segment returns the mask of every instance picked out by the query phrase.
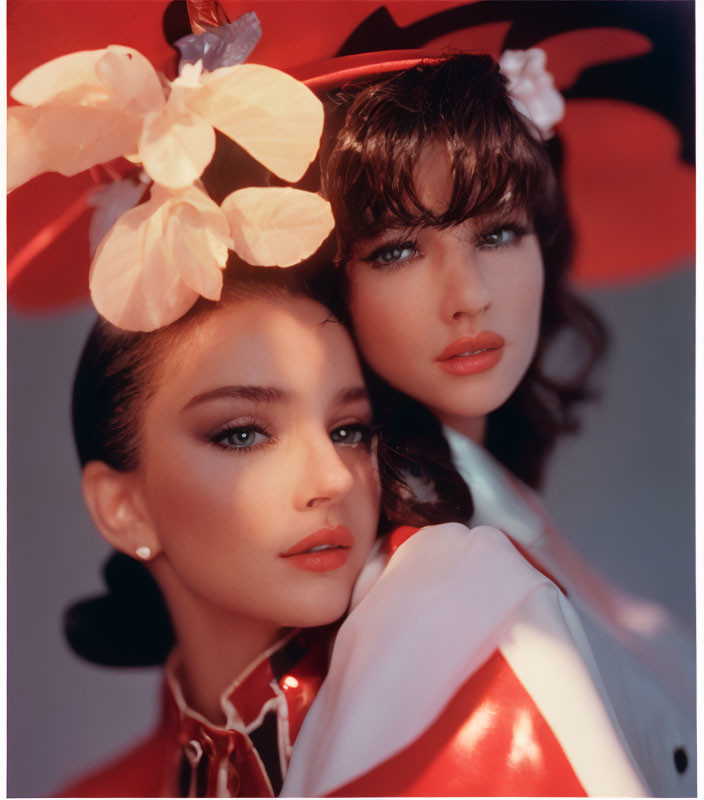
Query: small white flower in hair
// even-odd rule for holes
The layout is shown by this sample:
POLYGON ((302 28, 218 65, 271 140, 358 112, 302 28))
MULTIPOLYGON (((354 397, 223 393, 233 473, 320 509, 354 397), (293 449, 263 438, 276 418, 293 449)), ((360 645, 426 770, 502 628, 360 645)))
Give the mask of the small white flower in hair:
POLYGON ((564 98, 555 87, 553 77, 546 69, 547 54, 539 48, 532 48, 525 51, 508 50, 503 53, 499 61, 500 70, 508 80, 508 90, 515 107, 535 125, 543 139, 549 139, 553 134, 553 127, 564 117, 565 105, 564 98))

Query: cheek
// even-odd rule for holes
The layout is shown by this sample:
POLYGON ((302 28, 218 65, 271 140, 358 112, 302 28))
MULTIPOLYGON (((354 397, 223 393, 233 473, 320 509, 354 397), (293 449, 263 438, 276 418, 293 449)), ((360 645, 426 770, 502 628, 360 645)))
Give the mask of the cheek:
POLYGON ((540 327, 544 286, 544 269, 541 257, 538 253, 531 263, 525 279, 525 284, 521 293, 522 301, 522 327, 533 335, 525 337, 531 342, 531 358, 537 346, 540 327))
POLYGON ((364 448, 359 448, 350 448, 351 452, 342 454, 342 459, 354 478, 354 485, 347 501, 350 508, 359 522, 360 530, 372 530, 372 539, 375 534, 378 522, 381 494, 381 489, 375 448, 370 452, 364 448))
POLYGON ((423 335, 417 320, 428 319, 429 294, 406 275, 394 274, 375 274, 360 267, 351 278, 349 304, 355 333, 364 356, 377 371, 385 370, 386 366, 396 364, 398 360, 417 350, 416 342, 423 335))
POLYGON ((498 268, 489 273, 494 276, 490 290, 504 330, 511 335, 514 343, 523 342, 526 348, 533 350, 537 342, 541 314, 544 280, 543 261, 536 241, 516 258, 511 255, 504 263, 496 265, 498 268))
POLYGON ((214 456, 200 458, 194 454, 179 468, 163 459, 159 473, 149 486, 152 515, 164 554, 178 584, 188 588, 190 593, 220 608, 277 620, 282 610, 272 601, 276 599, 271 581, 276 581, 281 532, 287 530, 284 477, 285 471, 270 463, 265 467, 267 459, 257 459, 241 455, 217 452, 214 456))
POLYGON ((281 471, 269 469, 263 475, 254 458, 243 464, 247 456, 217 452, 183 454, 183 459, 166 459, 155 465, 149 485, 150 507, 164 548, 178 558, 189 557, 192 552, 207 549, 211 552, 232 552, 246 545, 249 530, 265 529, 271 515, 273 497, 281 496, 281 471))

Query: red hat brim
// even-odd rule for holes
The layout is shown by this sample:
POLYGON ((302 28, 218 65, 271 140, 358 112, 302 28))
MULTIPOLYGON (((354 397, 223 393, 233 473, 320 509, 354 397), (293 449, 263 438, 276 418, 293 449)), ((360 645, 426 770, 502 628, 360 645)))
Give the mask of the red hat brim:
MULTIPOLYGON (((583 284, 620 283, 661 272, 694 253, 694 167, 680 159, 680 134, 671 122, 649 108, 616 100, 568 97, 567 115, 557 132, 563 145, 565 186, 577 233, 577 249, 573 275, 583 284), (664 229, 663 219, 674 224, 664 229)), ((435 48, 378 51, 332 58, 356 26, 384 8, 398 23, 399 30, 421 24, 429 13, 455 13, 467 5, 461 2, 337 1, 333 4, 276 0, 223 1, 230 20, 252 8, 261 16, 265 34, 250 60, 286 70, 319 94, 358 79, 382 75, 446 56, 449 50, 482 48, 497 57, 512 23, 501 19, 434 38, 435 48), (318 9, 320 27, 311 27, 303 6, 318 9), (313 56, 311 63, 290 67, 303 52, 313 56)), ((88 172, 72 178, 43 174, 8 197, 8 290, 11 301, 18 308, 40 310, 63 307, 88 298, 88 226, 92 210, 84 201, 95 182, 88 172)), ((117 42, 138 48, 159 68, 172 72, 177 56, 162 34, 164 11, 168 4, 159 0, 103 0, 99 3, 76 0, 10 0, 8 7, 8 82, 10 86, 37 65, 67 52, 101 47, 117 42)), ((560 88, 570 87, 590 66, 636 58, 652 49, 651 41, 641 33, 621 28, 576 28, 537 41, 548 53, 548 63, 560 88)))

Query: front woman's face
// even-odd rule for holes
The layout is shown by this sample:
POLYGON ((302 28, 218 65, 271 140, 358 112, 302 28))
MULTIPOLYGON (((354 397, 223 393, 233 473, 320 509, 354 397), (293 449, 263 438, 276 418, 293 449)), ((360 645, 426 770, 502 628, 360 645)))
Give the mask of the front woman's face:
POLYGON ((332 622, 345 612, 354 581, 372 545, 378 524, 379 490, 370 444, 371 410, 356 355, 347 332, 321 305, 304 298, 277 297, 245 300, 219 310, 194 327, 166 354, 155 394, 145 408, 143 456, 137 475, 152 527, 157 533, 163 557, 185 591, 210 607, 240 617, 285 626, 310 626, 332 622))
MULTIPOLYGON (((521 214, 503 218, 498 214, 474 219, 448 229, 422 228, 412 232, 390 228, 374 238, 356 243, 348 267, 351 313, 361 349, 372 367, 389 383, 428 406, 443 422, 462 430, 469 421, 479 419, 501 406, 517 387, 532 360, 538 341, 543 282, 543 262, 537 238, 521 214)), ((452 184, 447 159, 440 147, 426 149, 416 171, 416 190, 424 205, 439 214, 446 208, 452 184)))

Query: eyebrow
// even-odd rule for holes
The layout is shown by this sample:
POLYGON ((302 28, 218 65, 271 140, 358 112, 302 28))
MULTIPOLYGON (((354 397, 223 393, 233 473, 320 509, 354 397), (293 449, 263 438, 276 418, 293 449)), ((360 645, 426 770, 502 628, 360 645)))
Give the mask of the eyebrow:
POLYGON ((369 396, 367 390, 364 386, 347 387, 340 391, 333 400, 334 404, 339 405, 350 404, 359 401, 369 401, 369 396))
MULTIPOLYGON (((290 393, 281 389, 274 387, 247 385, 222 386, 221 387, 196 395, 181 409, 184 412, 200 404, 222 399, 242 399, 252 402, 269 404, 287 402, 290 398, 290 393)), ((355 386, 342 389, 335 397, 333 403, 339 405, 348 404, 362 400, 368 401, 368 394, 365 386, 355 386)))
POLYGON ((274 403, 287 401, 290 397, 289 393, 279 388, 253 385, 234 385, 220 387, 197 395, 190 399, 181 411, 186 411, 198 405, 215 400, 226 399, 241 399, 259 403, 274 403))
POLYGON ((381 220, 370 228, 362 235, 358 237, 358 241, 363 244, 368 244, 387 235, 392 236, 400 234, 412 236, 419 229, 423 227, 421 219, 411 222, 406 222, 394 217, 388 217, 381 220))

